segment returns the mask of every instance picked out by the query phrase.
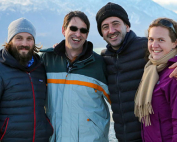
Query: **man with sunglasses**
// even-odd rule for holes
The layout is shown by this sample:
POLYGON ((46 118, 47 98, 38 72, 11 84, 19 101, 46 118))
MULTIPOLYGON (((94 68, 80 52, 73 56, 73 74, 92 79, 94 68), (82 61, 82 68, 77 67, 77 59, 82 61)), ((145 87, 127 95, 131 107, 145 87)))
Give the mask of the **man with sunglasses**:
POLYGON ((115 123, 114 126, 117 139, 122 142, 141 142, 141 125, 137 119, 134 114, 134 100, 135 94, 142 76, 144 69, 144 65, 146 64, 147 50, 147 38, 141 37, 137 37, 135 33, 130 29, 131 24, 130 23, 126 12, 120 5, 113 3, 109 2, 99 10, 96 16, 97 25, 98 31, 103 38, 107 43, 107 49, 104 49, 101 53, 105 60, 107 66, 108 76, 108 85, 110 93, 111 105, 113 112, 113 119, 115 123))
POLYGON ((50 140, 52 142, 79 142, 77 141, 86 142, 108 142, 108 135, 110 119, 109 110, 107 105, 105 99, 110 103, 109 94, 106 78, 106 68, 104 62, 103 57, 93 52, 93 47, 92 43, 86 40, 89 32, 90 25, 89 21, 87 17, 83 12, 77 11, 72 11, 65 16, 62 28, 62 34, 64 35, 65 39, 58 44, 54 49, 47 49, 41 56, 45 66, 47 74, 48 92, 46 108, 46 112, 51 122, 54 127, 54 133, 50 140))

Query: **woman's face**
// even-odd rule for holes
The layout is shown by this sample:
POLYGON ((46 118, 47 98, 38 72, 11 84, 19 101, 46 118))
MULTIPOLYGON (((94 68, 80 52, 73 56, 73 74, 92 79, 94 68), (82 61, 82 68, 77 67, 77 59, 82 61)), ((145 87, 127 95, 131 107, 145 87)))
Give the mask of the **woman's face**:
POLYGON ((170 52, 172 49, 176 47, 177 43, 177 40, 176 42, 172 42, 170 37, 169 34, 169 30, 166 28, 159 26, 158 27, 154 27, 150 28, 149 32, 148 41, 148 49, 154 60, 158 60, 159 59, 170 52))

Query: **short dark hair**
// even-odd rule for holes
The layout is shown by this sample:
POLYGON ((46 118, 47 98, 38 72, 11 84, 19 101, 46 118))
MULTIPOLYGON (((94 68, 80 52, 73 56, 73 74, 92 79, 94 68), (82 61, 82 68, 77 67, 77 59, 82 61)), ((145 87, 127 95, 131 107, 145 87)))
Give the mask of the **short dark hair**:
POLYGON ((149 32, 152 27, 160 27, 158 26, 163 27, 167 29, 168 29, 169 33, 169 37, 170 37, 172 42, 175 42, 177 38, 177 34, 176 36, 177 30, 177 22, 174 21, 174 20, 167 18, 159 18, 155 19, 149 26, 148 31, 148 35, 149 37, 149 32), (172 28, 165 26, 160 22, 162 20, 166 20, 173 24, 173 25, 175 32, 174 32, 172 28))
POLYGON ((77 17, 81 19, 87 26, 87 30, 89 31, 90 27, 90 23, 87 16, 85 15, 86 14, 80 11, 72 11, 68 13, 64 18, 63 26, 65 30, 68 26, 69 24, 69 23, 73 17, 77 17))

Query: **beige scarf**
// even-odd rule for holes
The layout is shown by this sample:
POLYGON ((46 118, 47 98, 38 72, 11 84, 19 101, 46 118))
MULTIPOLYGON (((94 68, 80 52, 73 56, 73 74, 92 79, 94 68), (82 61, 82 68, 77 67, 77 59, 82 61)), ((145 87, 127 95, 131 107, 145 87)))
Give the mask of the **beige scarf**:
POLYGON ((174 57, 177 53, 177 49, 174 49, 158 60, 154 60, 151 55, 149 55, 149 59, 150 59, 146 65, 145 66, 143 75, 137 91, 135 97, 135 108, 134 110, 135 116, 139 117, 139 121, 145 124, 145 126, 147 126, 151 125, 150 117, 151 116, 149 115, 154 113, 153 110, 151 103, 152 98, 152 94, 155 86, 159 78, 158 72, 162 71, 167 65, 168 60, 174 57))

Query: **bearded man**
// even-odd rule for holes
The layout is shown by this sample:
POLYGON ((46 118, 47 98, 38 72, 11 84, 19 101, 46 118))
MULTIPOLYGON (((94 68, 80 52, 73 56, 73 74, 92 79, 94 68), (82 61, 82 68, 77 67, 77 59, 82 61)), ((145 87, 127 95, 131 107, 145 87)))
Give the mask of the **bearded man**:
POLYGON ((49 120, 45 114, 44 108, 46 96, 46 76, 44 67, 41 63, 40 58, 36 53, 39 48, 35 46, 35 39, 36 31, 34 27, 31 22, 24 18, 21 18, 14 21, 9 25, 8 30, 8 41, 4 44, 4 48, 0 52, 0 129, 0 141, 5 142, 49 142, 49 137, 53 134, 53 129, 51 125, 49 120))

